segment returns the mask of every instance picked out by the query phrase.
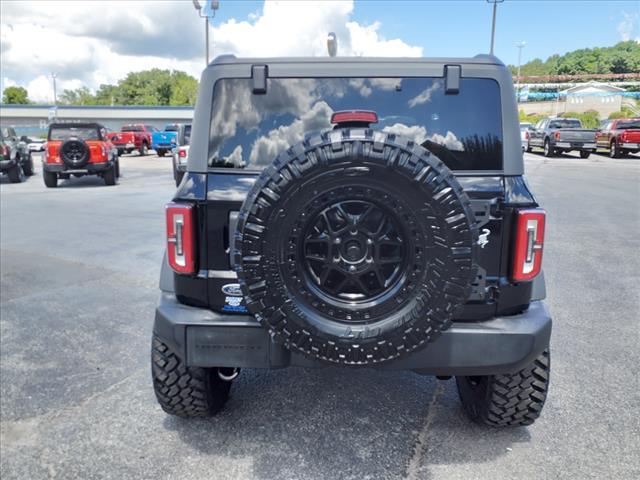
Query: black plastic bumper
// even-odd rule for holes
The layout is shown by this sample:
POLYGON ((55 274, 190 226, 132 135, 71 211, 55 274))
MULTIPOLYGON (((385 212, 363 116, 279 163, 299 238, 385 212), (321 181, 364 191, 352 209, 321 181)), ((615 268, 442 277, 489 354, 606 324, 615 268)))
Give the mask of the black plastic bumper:
POLYGON ((80 168, 70 168, 64 164, 49 164, 43 162, 43 170, 48 172, 65 173, 94 173, 103 172, 107 170, 113 166, 113 162, 96 163, 90 163, 80 168))
MULTIPOLYGON (((485 375, 517 371, 535 359, 549 344, 552 320, 543 301, 531 302, 530 308, 522 314, 473 323, 455 323, 434 342, 423 349, 401 359, 380 365, 374 368, 394 370, 415 370, 421 373, 437 375, 485 375)), ((155 315, 154 333, 174 349, 188 365, 206 367, 275 368, 291 366, 318 367, 327 365, 293 352, 274 342, 266 330, 251 316, 226 315, 181 304, 171 294, 163 293, 155 315)))

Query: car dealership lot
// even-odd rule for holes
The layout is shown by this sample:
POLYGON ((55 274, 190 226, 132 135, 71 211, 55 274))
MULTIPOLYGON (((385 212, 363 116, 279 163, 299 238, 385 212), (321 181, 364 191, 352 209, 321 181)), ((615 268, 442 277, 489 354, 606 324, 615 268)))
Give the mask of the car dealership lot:
POLYGON ((640 156, 615 160, 597 154, 584 161, 574 154, 548 159, 538 154, 525 154, 528 179, 549 214, 544 259, 549 305, 555 320, 552 341, 552 381, 549 399, 541 418, 533 427, 499 431, 471 424, 463 414, 452 380, 444 382, 414 374, 328 368, 324 370, 243 371, 232 387, 232 397, 221 415, 209 420, 188 421, 166 416, 155 402, 150 382, 149 345, 164 235, 163 206, 174 190, 170 158, 122 156, 120 185, 106 188, 100 178, 90 177, 61 182, 59 189, 45 189, 40 170, 24 184, 10 184, 2 177, 0 189, 0 237, 1 255, 0 350, 1 478, 318 478, 637 478, 640 473, 638 450, 640 392, 638 387, 640 295, 640 156))

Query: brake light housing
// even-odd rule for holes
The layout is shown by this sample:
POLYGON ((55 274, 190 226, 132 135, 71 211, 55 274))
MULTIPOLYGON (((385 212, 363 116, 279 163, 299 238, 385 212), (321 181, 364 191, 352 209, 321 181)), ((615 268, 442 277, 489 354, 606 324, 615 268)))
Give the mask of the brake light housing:
POLYGON ((165 209, 166 213, 166 228, 167 256, 169 264, 176 273, 183 274, 194 274, 196 271, 196 242, 195 219, 195 207, 193 204, 172 202, 166 205, 165 209))
POLYGON ((359 110, 352 110, 350 111, 342 111, 334 112, 331 117, 331 124, 352 123, 365 123, 369 124, 378 122, 378 118, 377 113, 373 111, 359 110))
POLYGON ((560 132, 555 132, 554 134, 554 138, 557 140, 561 139, 560 138, 560 132))
POLYGON ((541 271, 545 229, 546 213, 543 209, 539 208, 517 210, 516 216, 514 244, 511 273, 511 280, 515 282, 520 282, 529 281, 536 277, 541 271))
POLYGON ((181 158, 185 158, 187 157, 187 153, 185 149, 180 148, 178 151, 178 156, 181 158))

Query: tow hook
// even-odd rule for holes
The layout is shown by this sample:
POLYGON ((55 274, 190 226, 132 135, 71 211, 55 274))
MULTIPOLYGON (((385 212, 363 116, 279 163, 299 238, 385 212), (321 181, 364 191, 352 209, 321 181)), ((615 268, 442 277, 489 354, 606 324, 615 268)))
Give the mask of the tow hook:
POLYGON ((219 368, 218 371, 218 375, 221 380, 229 382, 233 380, 238 376, 240 372, 240 368, 219 368))

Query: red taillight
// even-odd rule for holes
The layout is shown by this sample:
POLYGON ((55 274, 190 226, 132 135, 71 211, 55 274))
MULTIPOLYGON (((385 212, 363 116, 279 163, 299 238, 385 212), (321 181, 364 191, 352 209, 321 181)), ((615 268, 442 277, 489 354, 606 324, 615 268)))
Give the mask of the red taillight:
POLYGON ((623 142, 627 140, 627 132, 625 131, 620 134, 620 138, 623 142))
POLYGON ((554 135, 555 139, 558 140, 560 139, 560 132, 555 132, 554 135))
POLYGON ((524 209, 518 211, 516 215, 516 226, 512 268, 511 273, 511 279, 516 282, 527 281, 531 280, 540 272, 542 262, 545 222, 545 211, 542 209, 524 209))
POLYGON ((179 157, 182 158, 183 158, 187 157, 187 153, 185 149, 179 149, 178 152, 179 157))
POLYGON ((194 205, 190 204, 174 203, 168 203, 166 207, 167 254, 168 260, 171 267, 175 272, 182 274, 191 274, 195 273, 195 222, 194 218, 195 210, 194 205))
POLYGON ((529 133, 528 131, 525 131, 525 139, 528 140, 530 138, 529 133))
POLYGON ((10 150, 8 146, 9 145, 2 145, 1 148, 3 157, 6 158, 10 157, 10 150))
POLYGON ((334 112, 331 117, 331 123, 335 124, 351 122, 376 123, 378 122, 378 117, 376 112, 370 111, 355 110, 351 111, 342 111, 334 112))

